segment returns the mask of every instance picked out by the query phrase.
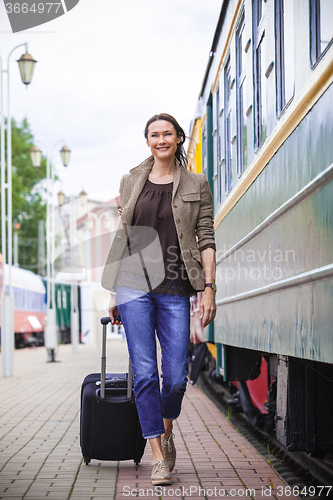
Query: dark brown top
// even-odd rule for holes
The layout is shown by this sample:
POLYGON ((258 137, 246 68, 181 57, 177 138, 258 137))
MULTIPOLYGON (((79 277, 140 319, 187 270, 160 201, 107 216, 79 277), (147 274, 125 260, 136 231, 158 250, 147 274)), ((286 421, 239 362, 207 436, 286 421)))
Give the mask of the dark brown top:
MULTIPOLYGON (((189 296, 196 293, 189 281, 185 267, 181 255, 172 209, 172 199, 173 183, 163 184, 154 184, 148 178, 137 201, 133 215, 132 226, 142 226, 154 228, 158 234, 163 256, 165 272, 165 278, 161 284, 154 289, 154 293, 167 293, 184 295, 189 296)), ((131 277, 127 280, 125 274, 121 272, 119 277, 118 284, 124 286, 133 286, 131 277)))

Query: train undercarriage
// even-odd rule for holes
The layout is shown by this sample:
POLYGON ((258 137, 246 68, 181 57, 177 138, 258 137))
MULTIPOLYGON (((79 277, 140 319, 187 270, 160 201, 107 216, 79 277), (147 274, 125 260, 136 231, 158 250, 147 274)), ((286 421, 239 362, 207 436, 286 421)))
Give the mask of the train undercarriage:
POLYGON ((247 349, 224 345, 224 368, 217 373, 215 360, 211 353, 210 343, 196 345, 193 353, 190 379, 193 384, 200 371, 199 365, 206 370, 212 383, 217 383, 226 389, 227 402, 231 411, 242 411, 253 426, 268 433, 274 433, 278 441, 290 451, 302 451, 317 457, 324 457, 326 452, 333 452, 333 431, 332 426, 333 400, 332 395, 333 365, 276 354, 269 354, 247 349))

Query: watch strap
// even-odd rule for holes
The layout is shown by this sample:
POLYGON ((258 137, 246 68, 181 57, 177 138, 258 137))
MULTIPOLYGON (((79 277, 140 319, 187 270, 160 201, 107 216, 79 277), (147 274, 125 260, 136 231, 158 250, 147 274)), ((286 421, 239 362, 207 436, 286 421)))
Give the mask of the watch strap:
POLYGON ((214 283, 206 283, 205 286, 205 288, 208 287, 212 288, 215 292, 217 289, 216 284, 214 283))

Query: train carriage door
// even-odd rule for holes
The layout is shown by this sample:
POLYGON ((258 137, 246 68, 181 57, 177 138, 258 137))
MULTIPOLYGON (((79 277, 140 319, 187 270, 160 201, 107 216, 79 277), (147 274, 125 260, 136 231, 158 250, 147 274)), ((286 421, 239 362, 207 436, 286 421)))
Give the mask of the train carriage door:
POLYGON ((254 119, 255 141, 255 148, 258 150, 265 140, 267 135, 267 129, 266 88, 266 81, 264 64, 265 60, 264 52, 266 43, 262 12, 263 5, 263 0, 253 0, 253 56, 254 86, 254 119))
POLYGON ((208 180, 209 185, 213 196, 213 210, 214 208, 214 186, 213 182, 214 170, 213 140, 213 110, 212 108, 213 104, 212 97, 211 92, 207 103, 206 114, 205 137, 202 138, 205 139, 205 153, 202 164, 206 171, 204 172, 208 180))
MULTIPOLYGON (((203 167, 203 172, 206 176, 213 196, 213 211, 214 209, 214 185, 213 181, 214 177, 214 165, 213 142, 213 104, 212 95, 210 92, 209 98, 207 104, 206 112, 205 137, 202 138, 205 139, 205 146, 203 146, 203 152, 205 148, 205 156, 202 163, 203 167)), ((208 328, 208 339, 206 340, 213 341, 214 339, 214 322, 211 322, 208 328)))
POLYGON ((224 100, 225 132, 224 130, 225 138, 225 190, 226 196, 231 189, 232 181, 232 160, 231 137, 231 65, 230 56, 229 54, 224 70, 224 100))
POLYGON ((276 76, 277 110, 278 117, 293 97, 295 84, 294 69, 295 62, 294 59, 294 0, 275 0, 275 27, 276 49, 276 76))
POLYGON ((238 27, 236 33, 236 83, 237 87, 236 91, 237 95, 236 101, 237 121, 237 171, 238 177, 240 177, 247 165, 247 130, 246 117, 244 107, 244 84, 246 75, 243 57, 245 50, 244 30, 245 26, 245 14, 243 10, 241 15, 238 27))

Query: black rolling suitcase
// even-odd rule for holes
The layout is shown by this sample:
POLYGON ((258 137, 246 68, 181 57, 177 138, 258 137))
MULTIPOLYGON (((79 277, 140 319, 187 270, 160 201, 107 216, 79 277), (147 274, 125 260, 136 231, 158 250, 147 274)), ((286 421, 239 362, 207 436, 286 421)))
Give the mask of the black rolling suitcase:
POLYGON ((83 381, 81 392, 80 439, 81 448, 85 464, 89 464, 91 459, 106 460, 126 460, 133 459, 137 465, 140 461, 145 450, 146 441, 142 436, 137 410, 132 389, 132 372, 131 365, 129 361, 129 373, 106 373, 106 326, 111 320, 107 317, 101 319, 103 330, 101 373, 88 374, 83 381))

